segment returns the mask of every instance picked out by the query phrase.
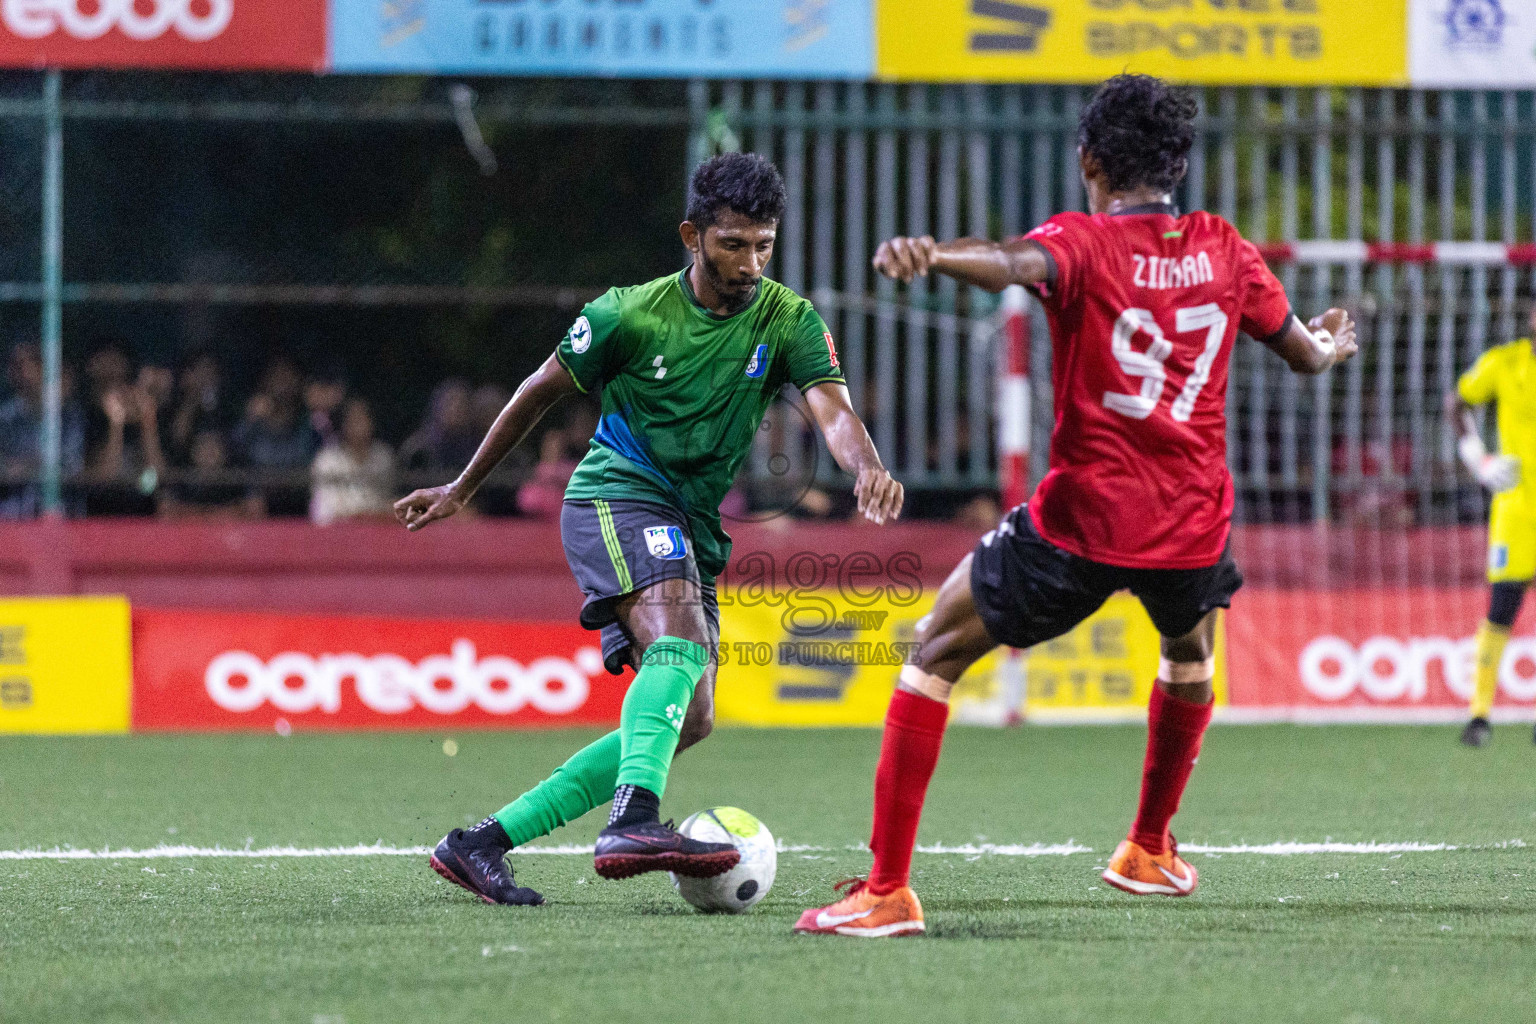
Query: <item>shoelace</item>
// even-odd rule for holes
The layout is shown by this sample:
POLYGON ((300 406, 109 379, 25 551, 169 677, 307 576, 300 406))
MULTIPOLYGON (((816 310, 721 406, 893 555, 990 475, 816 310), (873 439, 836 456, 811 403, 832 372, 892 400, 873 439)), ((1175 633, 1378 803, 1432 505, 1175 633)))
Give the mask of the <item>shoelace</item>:
POLYGON ((868 884, 867 879, 856 877, 851 877, 838 882, 833 889, 840 894, 840 899, 851 897, 866 888, 868 884))

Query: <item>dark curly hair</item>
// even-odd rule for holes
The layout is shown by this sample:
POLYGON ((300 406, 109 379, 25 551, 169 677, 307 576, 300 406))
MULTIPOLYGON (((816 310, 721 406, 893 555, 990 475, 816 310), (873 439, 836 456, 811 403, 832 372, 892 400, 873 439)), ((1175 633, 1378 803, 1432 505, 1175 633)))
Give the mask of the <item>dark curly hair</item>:
POLYGON ((1110 192, 1121 192, 1144 186, 1170 192, 1185 176, 1194 135, 1192 122, 1199 109, 1190 90, 1171 86, 1159 78, 1143 75, 1123 74, 1104 81, 1080 116, 1078 144, 1096 159, 1106 175, 1110 192))
POLYGON ((761 155, 748 153, 726 153, 713 158, 698 166, 690 179, 685 217, 702 232, 717 221, 722 208, 728 208, 759 224, 782 221, 787 201, 785 184, 777 168, 761 155))

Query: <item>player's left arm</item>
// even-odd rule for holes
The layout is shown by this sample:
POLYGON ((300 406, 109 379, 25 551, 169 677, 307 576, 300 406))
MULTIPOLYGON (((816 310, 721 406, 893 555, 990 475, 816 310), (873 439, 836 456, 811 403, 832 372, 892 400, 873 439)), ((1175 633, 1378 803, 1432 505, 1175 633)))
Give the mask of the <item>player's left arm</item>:
POLYGON ((1474 412, 1474 407, 1496 400, 1498 379, 1507 371, 1503 364, 1504 349, 1496 348, 1484 353, 1445 396, 1443 413, 1458 435, 1458 455, 1470 473, 1485 487, 1495 494, 1515 488, 1521 478, 1520 461, 1512 456, 1487 452, 1474 412))
POLYGON ((1293 314, 1281 330, 1263 340, 1264 344, 1278 354, 1295 373, 1312 375, 1320 374, 1347 361, 1359 352, 1355 325, 1347 311, 1341 308, 1332 308, 1305 324, 1293 314))
POLYGON ((805 393, 814 417, 833 456, 840 467, 856 476, 855 491, 859 513, 879 525, 898 518, 904 501, 904 488, 886 470, 864 425, 852 407, 847 386, 841 383, 828 381, 810 387, 805 393))

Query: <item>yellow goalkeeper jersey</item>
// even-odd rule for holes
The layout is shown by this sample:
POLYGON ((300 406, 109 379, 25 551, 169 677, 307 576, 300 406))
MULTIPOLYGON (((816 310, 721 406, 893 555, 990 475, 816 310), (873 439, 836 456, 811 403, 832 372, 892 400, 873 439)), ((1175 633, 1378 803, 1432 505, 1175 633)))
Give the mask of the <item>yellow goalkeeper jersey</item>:
POLYGON ((1521 339, 1487 350, 1459 380, 1457 390, 1462 399, 1473 406, 1496 402, 1496 420, 1500 452, 1520 460, 1520 479, 1515 488, 1492 497, 1489 534, 1489 577, 1492 582, 1531 580, 1536 573, 1536 356, 1531 339, 1521 339))

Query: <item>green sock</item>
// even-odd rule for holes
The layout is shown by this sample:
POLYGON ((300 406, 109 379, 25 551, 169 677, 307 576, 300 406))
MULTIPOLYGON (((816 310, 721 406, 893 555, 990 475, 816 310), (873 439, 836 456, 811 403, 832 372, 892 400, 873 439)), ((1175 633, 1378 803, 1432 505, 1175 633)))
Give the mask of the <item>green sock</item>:
POLYGON ((493 815, 516 847, 521 846, 579 817, 612 798, 621 755, 621 733, 616 729, 577 752, 548 778, 493 815))
POLYGON ((641 668, 624 699, 621 714, 622 755, 616 785, 638 785, 662 797, 683 720, 696 686, 708 663, 709 654, 704 646, 678 637, 662 636, 646 650, 641 668))

